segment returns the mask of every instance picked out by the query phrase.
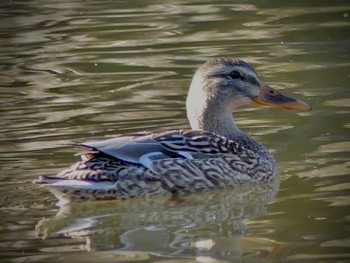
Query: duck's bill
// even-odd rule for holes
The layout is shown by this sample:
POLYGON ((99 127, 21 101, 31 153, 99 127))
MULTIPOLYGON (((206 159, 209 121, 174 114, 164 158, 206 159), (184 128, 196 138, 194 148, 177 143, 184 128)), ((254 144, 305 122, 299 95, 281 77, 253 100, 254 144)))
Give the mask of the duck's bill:
POLYGON ((252 101, 256 104, 270 106, 277 107, 290 110, 296 110, 307 111, 311 110, 311 106, 306 103, 302 101, 285 95, 278 92, 272 88, 267 85, 262 84, 264 85, 260 85, 260 92, 257 97, 252 98, 252 101))

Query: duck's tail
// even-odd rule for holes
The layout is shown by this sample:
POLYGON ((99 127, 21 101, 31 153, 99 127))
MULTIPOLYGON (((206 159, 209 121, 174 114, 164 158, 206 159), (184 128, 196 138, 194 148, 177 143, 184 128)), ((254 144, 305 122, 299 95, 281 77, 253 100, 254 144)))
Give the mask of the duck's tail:
POLYGON ((75 180, 49 176, 40 176, 39 178, 33 181, 33 183, 41 185, 48 188, 57 198, 62 199, 78 201, 98 200, 102 200, 115 199, 118 195, 118 191, 116 187, 116 182, 101 182, 91 181, 75 180))

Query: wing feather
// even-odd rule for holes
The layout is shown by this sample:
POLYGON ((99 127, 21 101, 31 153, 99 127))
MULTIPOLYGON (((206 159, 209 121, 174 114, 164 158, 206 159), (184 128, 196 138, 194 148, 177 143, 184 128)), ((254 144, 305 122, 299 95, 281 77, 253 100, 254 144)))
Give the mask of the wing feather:
POLYGON ((142 165, 152 170, 152 162, 156 160, 178 158, 191 160, 194 159, 205 159, 220 154, 223 150, 227 149, 222 147, 223 141, 222 137, 207 132, 199 131, 195 131, 185 132, 181 130, 179 131, 169 131, 161 133, 134 134, 130 136, 122 136, 104 140, 94 141, 90 141, 80 144, 81 146, 88 147, 123 161, 142 165), (219 144, 222 148, 218 147, 219 144))

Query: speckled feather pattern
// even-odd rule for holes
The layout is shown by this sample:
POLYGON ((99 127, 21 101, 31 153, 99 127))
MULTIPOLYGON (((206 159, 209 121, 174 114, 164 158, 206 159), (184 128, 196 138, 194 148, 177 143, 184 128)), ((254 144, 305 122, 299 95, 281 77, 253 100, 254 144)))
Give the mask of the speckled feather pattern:
POLYGON ((62 171, 55 177, 48 177, 42 178, 43 182, 66 180, 79 180, 88 181, 96 184, 103 183, 112 185, 110 189, 81 189, 58 186, 51 186, 68 198, 82 200, 115 199, 126 199, 144 196, 179 194, 250 184, 271 181, 275 176, 275 162, 271 155, 262 147, 246 145, 241 141, 229 140, 223 137, 206 132, 196 131, 187 132, 179 131, 173 131, 154 135, 152 138, 170 150, 187 152, 193 155, 194 159, 189 159, 177 157, 171 157, 153 161, 154 172, 139 164, 128 163, 102 153, 93 154, 90 159, 81 161, 62 171))

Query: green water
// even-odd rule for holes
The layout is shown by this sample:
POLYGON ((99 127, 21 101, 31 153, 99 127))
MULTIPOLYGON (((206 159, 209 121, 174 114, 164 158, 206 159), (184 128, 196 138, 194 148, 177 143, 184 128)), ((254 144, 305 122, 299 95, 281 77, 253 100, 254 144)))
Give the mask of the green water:
POLYGON ((0 2, 0 207, 0 261, 6 262, 345 262, 349 260, 350 153, 349 115, 350 41, 350 5, 348 1, 193 1, 5 1, 0 2), (66 145, 73 141, 82 141, 145 130, 189 128, 185 110, 186 93, 195 69, 208 59, 221 56, 238 57, 253 64, 263 80, 275 88, 308 102, 313 106, 312 112, 298 113, 260 107, 247 107, 234 114, 240 128, 268 147, 278 160, 281 172, 280 184, 187 195, 180 201, 161 198, 77 204, 59 209, 53 194, 30 183, 40 175, 53 175, 76 160, 77 149, 66 145))

